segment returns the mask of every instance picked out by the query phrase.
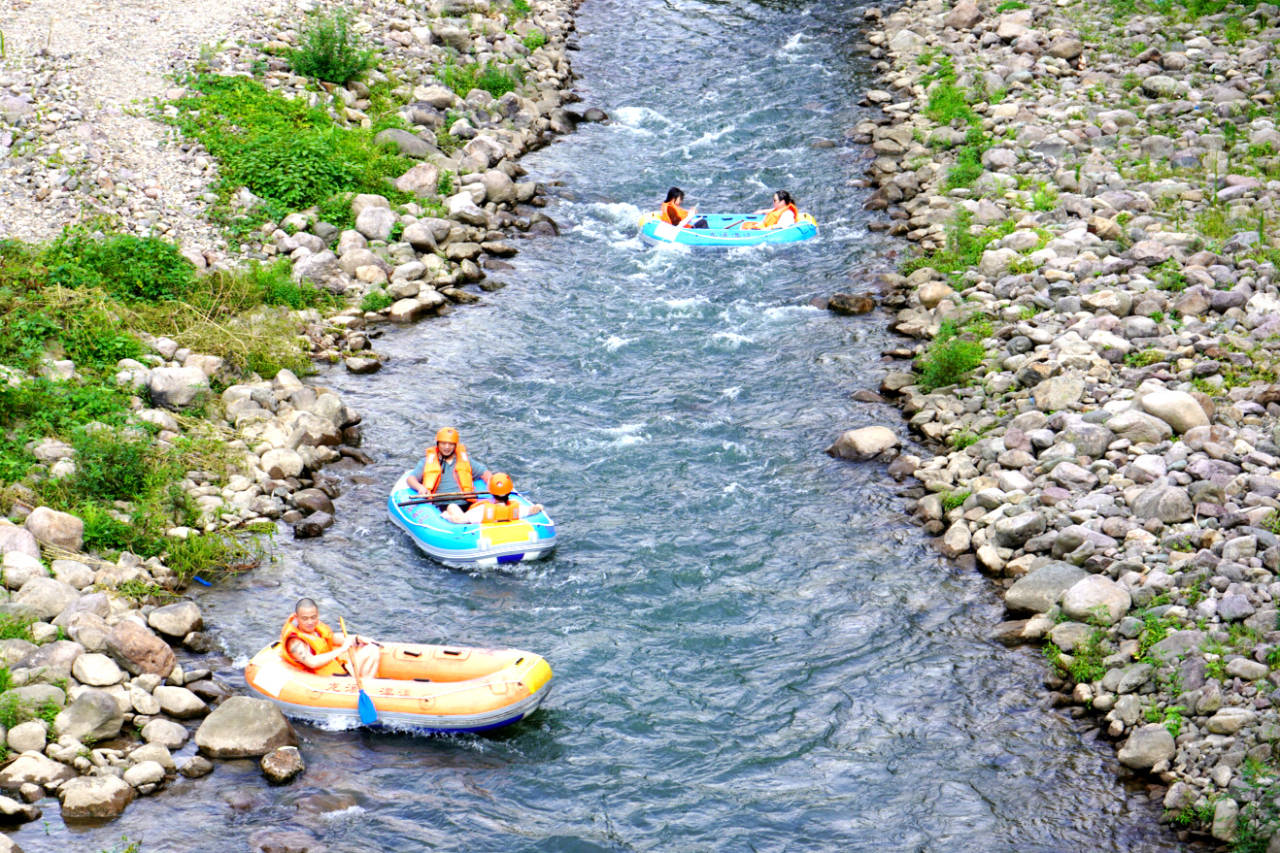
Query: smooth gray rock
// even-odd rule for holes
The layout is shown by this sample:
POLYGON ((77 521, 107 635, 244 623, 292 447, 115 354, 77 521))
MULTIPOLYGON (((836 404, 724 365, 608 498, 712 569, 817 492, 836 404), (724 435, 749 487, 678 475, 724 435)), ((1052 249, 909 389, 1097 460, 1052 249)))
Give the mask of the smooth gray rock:
POLYGON ((90 740, 97 741, 114 737, 120 733, 123 723, 123 712, 112 694, 96 689, 86 689, 73 702, 55 717, 53 729, 58 737, 69 736, 82 741, 90 740))
POLYGON ((1151 770, 1157 763, 1170 760, 1175 754, 1175 744, 1173 738, 1163 724, 1155 723, 1143 726, 1132 732, 1118 753, 1118 758, 1123 765, 1136 770, 1151 770))
POLYGON ((1006 606, 1013 612, 1046 612, 1076 583, 1088 575, 1083 569, 1060 561, 1052 561, 1022 577, 1012 585, 1005 595, 1006 606))
POLYGON ((1090 575, 1074 583, 1062 596, 1062 609, 1067 616, 1080 621, 1099 621, 1107 625, 1115 624, 1131 607, 1131 596, 1127 590, 1104 575, 1090 575))
POLYGON ((297 745, 297 736, 277 706, 270 701, 242 696, 232 696, 205 718, 196 733, 195 740, 202 754, 214 758, 244 758, 261 756, 280 746, 297 745))
POLYGON ((118 817, 135 797, 135 790, 121 778, 114 776, 104 776, 92 777, 86 776, 72 779, 58 788, 58 795, 62 805, 62 815, 64 819, 109 819, 118 817))
POLYGON ((1167 524, 1187 521, 1193 517, 1193 506, 1186 489, 1172 485, 1161 479, 1149 485, 1133 502, 1131 509, 1134 516, 1140 519, 1157 519, 1167 524))
POLYGON ((998 546, 1008 548, 1020 548, 1030 539, 1043 533, 1046 528, 1046 522, 1044 514, 1033 511, 997 520, 993 526, 995 541, 998 546))
POLYGON ((159 633, 170 637, 181 638, 193 631, 201 630, 204 625, 200 608, 192 601, 182 601, 154 609, 147 617, 148 625, 159 633))

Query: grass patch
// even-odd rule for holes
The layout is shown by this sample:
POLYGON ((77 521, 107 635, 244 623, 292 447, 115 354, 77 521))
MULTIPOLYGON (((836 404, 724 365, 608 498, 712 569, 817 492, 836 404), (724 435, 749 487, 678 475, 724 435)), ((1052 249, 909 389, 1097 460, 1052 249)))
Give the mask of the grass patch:
POLYGON ((351 224, 350 207, 326 205, 333 198, 352 193, 378 193, 395 202, 411 201, 411 197, 388 186, 387 179, 397 177, 410 167, 413 162, 373 142, 374 130, 337 126, 325 110, 268 90, 253 78, 199 74, 184 81, 191 94, 172 102, 178 114, 169 119, 187 136, 200 141, 219 160, 221 177, 217 189, 223 201, 216 215, 229 229, 239 220, 242 229, 258 225, 267 217, 281 219, 286 213, 319 204, 326 219, 341 228, 351 224), (246 187, 261 200, 263 209, 255 216, 231 208, 230 199, 240 187, 246 187))
POLYGON ((1013 232, 1016 226, 1012 219, 986 229, 977 234, 972 233, 973 214, 961 207, 946 228, 946 243, 942 248, 908 261, 900 269, 905 276, 918 269, 928 267, 945 274, 962 272, 976 266, 985 250, 990 243, 1013 232))
POLYGON ((367 312, 377 312, 389 307, 396 301, 384 290, 374 290, 365 294, 360 305, 361 310, 367 312))
POLYGON ((360 48, 356 36, 352 31, 349 14, 343 8, 327 15, 317 10, 310 12, 300 34, 300 47, 287 55, 290 65, 299 75, 342 85, 360 76, 376 64, 373 51, 360 48))
MULTIPOLYGON (((31 626, 36 620, 35 618, 13 614, 0 614, 0 640, 17 639, 32 641, 31 626)), ((0 668, 0 693, 9 688, 7 687, 4 679, 8 678, 11 685, 11 678, 8 667, 0 668)))
POLYGON ((480 89, 497 98, 508 92, 514 91, 523 79, 523 71, 517 67, 503 67, 491 62, 482 65, 478 63, 457 64, 451 61, 437 68, 436 75, 443 85, 449 88, 461 97, 465 97, 472 89, 480 89))
POLYGON ((534 30, 523 37, 522 42, 525 47, 531 52, 543 46, 547 43, 547 35, 541 30, 534 30))
POLYGON ((961 507, 970 496, 972 494, 971 490, 962 490, 964 491, 948 492, 944 493, 941 498, 942 506, 944 512, 949 512, 954 509, 961 507))
POLYGON ((267 550, 262 534, 258 533, 233 534, 227 531, 220 531, 197 537, 171 540, 163 563, 173 571, 185 585, 196 575, 207 582, 256 568, 265 559, 267 550))
POLYGON ((931 342, 924 355, 919 358, 916 365, 920 372, 920 384, 927 392, 938 388, 962 383, 974 369, 982 363, 985 353, 982 345, 972 330, 958 327, 953 321, 943 321, 938 333, 931 342))

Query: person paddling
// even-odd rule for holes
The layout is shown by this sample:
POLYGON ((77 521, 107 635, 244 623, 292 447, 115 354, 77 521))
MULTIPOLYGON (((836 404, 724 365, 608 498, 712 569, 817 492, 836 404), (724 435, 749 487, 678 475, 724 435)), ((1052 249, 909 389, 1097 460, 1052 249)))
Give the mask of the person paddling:
POLYGON ((302 668, 320 675, 349 674, 347 659, 349 649, 354 659, 357 673, 362 678, 376 678, 380 659, 380 647, 372 641, 358 636, 349 636, 340 642, 335 637, 331 628, 319 620, 318 605, 311 598, 300 598, 296 604, 294 612, 285 621, 281 634, 281 654, 288 661, 302 668))
MULTIPOLYGON (((461 444, 458 430, 453 427, 444 427, 437 432, 435 445, 426 449, 423 459, 405 481, 420 494, 428 497, 440 492, 475 492, 475 487, 473 470, 480 468, 479 477, 487 486, 491 472, 471 459, 465 446, 461 444)), ((459 498, 442 506, 442 512, 451 507, 466 507, 474 503, 475 498, 459 498)))
POLYGON ((674 226, 680 227, 707 228, 708 224, 704 217, 691 221, 696 214, 696 207, 686 210, 680 207, 684 199, 684 193, 680 188, 672 186, 668 191, 666 199, 663 204, 659 216, 660 220, 674 226))
POLYGON ((489 490, 494 500, 480 500, 464 513, 455 506, 450 506, 444 515, 447 519, 459 524, 471 524, 510 521, 538 514, 544 508, 539 504, 525 506, 509 500, 514 487, 512 478, 504 472, 498 472, 493 474, 489 482, 489 490))
POLYGON ((765 213, 764 221, 760 222, 747 222, 742 225, 743 230, 763 230, 786 227, 793 225, 797 222, 799 214, 798 209, 790 193, 785 190, 779 190, 774 193, 772 207, 755 211, 756 214, 765 213))

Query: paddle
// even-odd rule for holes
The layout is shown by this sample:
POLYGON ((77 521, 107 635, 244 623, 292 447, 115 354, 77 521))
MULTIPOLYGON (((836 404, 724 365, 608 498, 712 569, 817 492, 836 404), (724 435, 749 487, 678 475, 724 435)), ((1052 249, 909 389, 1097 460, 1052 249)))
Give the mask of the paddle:
POLYGON ((428 496, 424 496, 414 497, 398 503, 398 506, 405 507, 427 503, 450 502, 457 499, 464 498, 475 498, 482 494, 487 493, 471 491, 471 492, 440 493, 428 496))
MULTIPOLYGON (((347 654, 349 663, 358 688, 358 713, 361 724, 368 725, 378 721, 378 714, 372 700, 363 689, 362 682, 355 663, 353 650, 349 648, 347 654)), ((347 635, 344 619, 340 616, 340 625, 345 642, 347 635)))

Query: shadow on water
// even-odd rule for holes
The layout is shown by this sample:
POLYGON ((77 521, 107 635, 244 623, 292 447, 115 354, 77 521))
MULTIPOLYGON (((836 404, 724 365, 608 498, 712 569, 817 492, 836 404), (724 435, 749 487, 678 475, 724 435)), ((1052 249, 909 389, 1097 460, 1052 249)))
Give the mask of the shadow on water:
POLYGON ((851 46, 862 9, 856 3, 586 0, 574 62, 584 99, 612 116, 528 158, 534 176, 555 184, 549 213, 564 227, 562 238, 524 241, 503 291, 439 320, 386 332, 374 344, 391 359, 376 376, 319 375, 365 415, 370 467, 344 472, 337 524, 319 541, 280 541, 280 560, 202 594, 200 604, 240 664, 276 635, 291 601, 307 593, 363 634, 527 648, 547 656, 557 675, 548 703, 533 718, 492 737, 435 738, 300 726, 308 772, 289 788, 266 788, 252 762, 222 763, 208 780, 177 782, 106 827, 68 829, 56 820, 15 833, 25 850, 106 849, 124 834, 152 850, 239 850, 265 833, 305 830, 331 850, 696 850, 1159 851, 1177 849, 1145 793, 1116 783, 1112 747, 1042 704, 1038 654, 1006 651, 982 638, 1003 612, 986 581, 937 559, 906 519, 881 466, 838 463, 820 452, 841 428, 901 420, 890 408, 852 405, 849 395, 884 375, 885 317, 839 318, 808 304, 888 266, 891 247, 868 231, 860 191, 848 186, 865 154, 843 135, 863 115, 854 104, 872 81, 851 46), (448 571, 423 558, 384 515, 386 491, 441 423, 456 423, 478 461, 503 470, 552 511, 561 545, 550 561, 503 572, 448 571), (823 224, 820 239, 807 246, 701 255, 643 249, 634 222, 673 183, 704 211, 759 208, 775 187, 787 187, 823 224))

